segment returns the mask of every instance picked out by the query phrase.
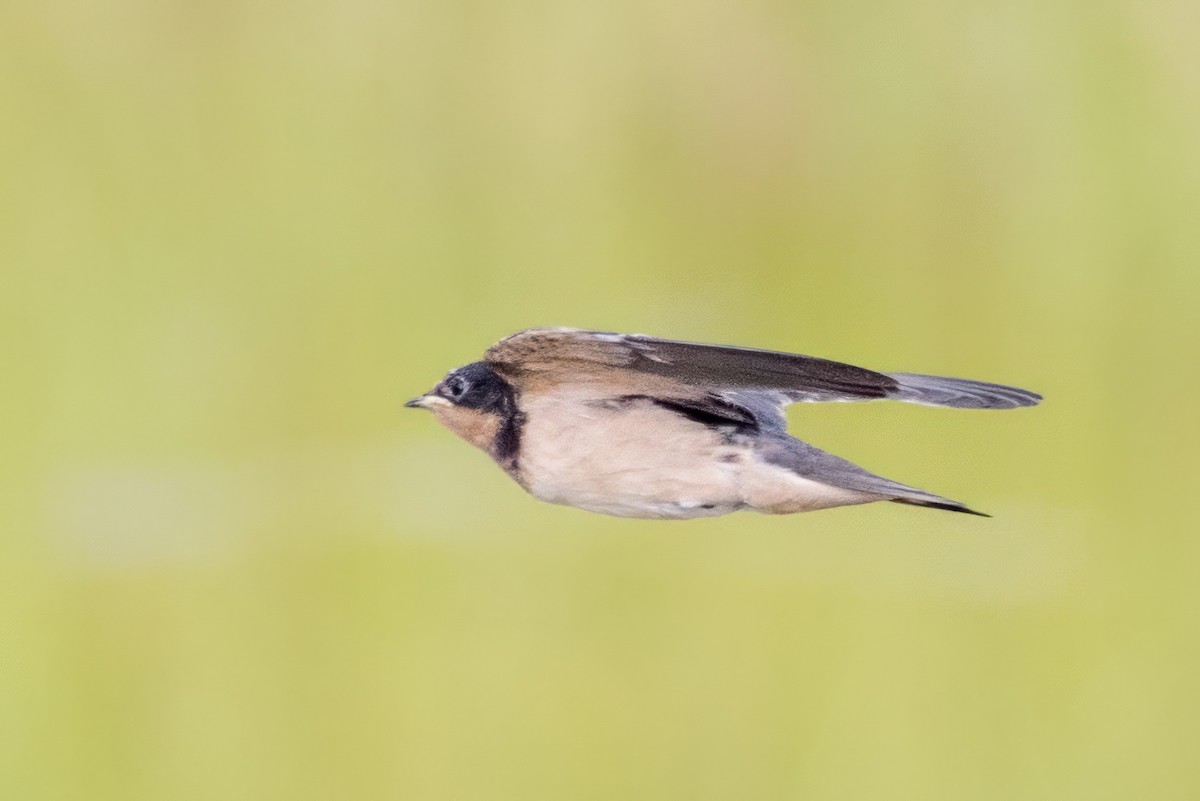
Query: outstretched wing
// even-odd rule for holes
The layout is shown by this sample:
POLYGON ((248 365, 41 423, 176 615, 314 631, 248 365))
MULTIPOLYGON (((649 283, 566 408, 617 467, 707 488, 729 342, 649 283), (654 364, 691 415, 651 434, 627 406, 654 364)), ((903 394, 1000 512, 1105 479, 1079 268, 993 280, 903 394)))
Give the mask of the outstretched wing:
POLYGON ((640 335, 627 335, 562 328, 530 329, 504 339, 488 350, 484 358, 490 366, 516 386, 608 381, 623 386, 642 386, 647 392, 676 390, 687 393, 701 389, 712 392, 743 390, 782 392, 791 401, 862 400, 884 398, 900 389, 899 381, 881 373, 820 358, 762 350, 676 341, 640 335))
POLYGON ((967 380, 902 373, 888 374, 816 357, 763 350, 660 339, 642 335, 628 335, 563 328, 529 329, 504 339, 486 351, 485 361, 520 390, 537 390, 570 382, 586 384, 603 395, 642 394, 663 397, 694 397, 698 393, 718 393, 723 396, 755 394, 760 402, 770 399, 781 406, 791 402, 822 401, 861 401, 887 398, 930 405, 969 408, 1012 408, 1037 404, 1042 397, 1026 390, 967 380))

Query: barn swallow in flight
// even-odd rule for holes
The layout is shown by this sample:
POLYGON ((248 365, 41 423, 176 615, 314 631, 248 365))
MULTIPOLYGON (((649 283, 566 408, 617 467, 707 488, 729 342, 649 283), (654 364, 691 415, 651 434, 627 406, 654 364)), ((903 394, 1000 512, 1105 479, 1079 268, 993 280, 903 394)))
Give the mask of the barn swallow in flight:
POLYGON ((442 425, 485 452, 529 493, 540 500, 622 517, 680 519, 717 516, 745 509, 781 515, 882 500, 981 515, 960 503, 877 475, 788 435, 783 408, 792 403, 889 399, 935 406, 980 409, 1006 409, 1036 405, 1042 397, 1028 390, 971 380, 904 373, 885 373, 805 355, 564 328, 522 330, 490 347, 482 360, 451 371, 434 389, 404 405, 430 410, 442 425))

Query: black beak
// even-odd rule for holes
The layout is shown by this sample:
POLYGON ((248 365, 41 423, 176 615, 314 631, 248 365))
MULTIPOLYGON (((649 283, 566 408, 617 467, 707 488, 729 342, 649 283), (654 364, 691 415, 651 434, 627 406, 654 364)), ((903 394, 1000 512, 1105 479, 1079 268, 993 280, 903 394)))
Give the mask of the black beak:
POLYGON ((419 396, 421 397, 414 398, 404 403, 404 408, 423 408, 424 396, 419 396))

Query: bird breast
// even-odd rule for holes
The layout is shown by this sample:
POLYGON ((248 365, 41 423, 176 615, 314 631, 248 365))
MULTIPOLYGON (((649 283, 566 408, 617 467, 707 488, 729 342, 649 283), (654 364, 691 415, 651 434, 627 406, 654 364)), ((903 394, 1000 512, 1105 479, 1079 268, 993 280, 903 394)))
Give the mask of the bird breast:
POLYGON ((731 432, 699 423, 645 399, 599 401, 554 394, 521 404, 526 417, 516 478, 535 498, 617 516, 655 518, 690 518, 725 514, 741 507, 740 465, 746 454, 746 447, 735 444, 731 432))

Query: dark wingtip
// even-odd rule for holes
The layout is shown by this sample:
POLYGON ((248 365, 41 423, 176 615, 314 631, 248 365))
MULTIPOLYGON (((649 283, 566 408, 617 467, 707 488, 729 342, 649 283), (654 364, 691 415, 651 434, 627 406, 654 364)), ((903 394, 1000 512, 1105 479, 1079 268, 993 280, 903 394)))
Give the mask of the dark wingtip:
POLYGON ((968 514, 987 518, 991 518, 992 515, 971 509, 963 505, 950 502, 943 502, 916 500, 904 498, 895 498, 893 502, 943 510, 948 511, 968 514))
POLYGON ((911 373, 890 373, 886 375, 899 382, 899 388, 891 395, 897 399, 922 404, 954 408, 1003 410, 1036 406, 1044 400, 1041 394, 1017 387, 973 380, 911 373))
POLYGON ((1016 388, 1011 388, 1012 392, 1008 394, 1012 400, 1012 405, 1007 407, 995 407, 998 408, 1023 408, 1037 406, 1044 400, 1044 396, 1033 391, 1016 388))

